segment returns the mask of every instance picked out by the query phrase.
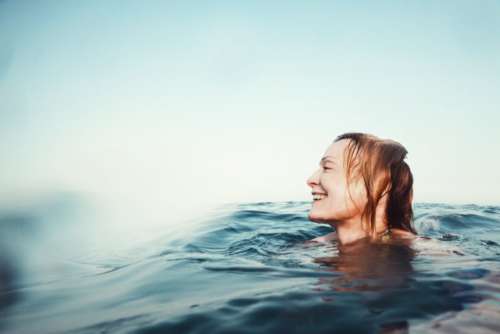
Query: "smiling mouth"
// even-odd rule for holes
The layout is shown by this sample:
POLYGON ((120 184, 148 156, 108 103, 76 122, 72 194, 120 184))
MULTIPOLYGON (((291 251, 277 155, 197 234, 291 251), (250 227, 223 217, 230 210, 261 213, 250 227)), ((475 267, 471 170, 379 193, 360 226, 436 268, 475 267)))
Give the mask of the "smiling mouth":
POLYGON ((315 202, 320 201, 326 198, 328 196, 321 194, 317 194, 313 195, 313 201, 315 202))

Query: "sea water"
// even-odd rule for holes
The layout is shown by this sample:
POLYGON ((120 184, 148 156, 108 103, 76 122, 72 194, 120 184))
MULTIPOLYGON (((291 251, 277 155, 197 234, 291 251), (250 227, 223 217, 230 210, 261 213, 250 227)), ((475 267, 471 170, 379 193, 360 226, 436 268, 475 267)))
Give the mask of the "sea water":
MULTIPOLYGON (((159 236, 131 249, 69 258, 53 270, 50 277, 32 274, 39 279, 22 279, 23 269, 15 269, 11 259, 19 245, 5 246, 0 261, 0 331, 7 333, 407 333, 500 333, 500 207, 492 206, 415 203, 414 208, 416 229, 421 237, 409 245, 394 243, 363 246, 355 252, 344 251, 336 242, 318 243, 308 241, 332 231, 330 227, 310 222, 307 217, 311 202, 263 202, 233 204, 217 208, 187 233, 159 236)), ((3 217, 1 222, 7 225, 12 217, 3 217)))

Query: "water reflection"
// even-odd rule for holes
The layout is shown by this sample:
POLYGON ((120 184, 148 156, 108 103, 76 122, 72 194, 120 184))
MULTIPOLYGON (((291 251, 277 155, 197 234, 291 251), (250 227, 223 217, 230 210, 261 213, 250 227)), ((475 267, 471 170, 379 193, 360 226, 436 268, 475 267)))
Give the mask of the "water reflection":
MULTIPOLYGON (((366 240, 361 240, 352 244, 346 245, 335 244, 336 250, 335 255, 315 258, 314 262, 319 264, 323 270, 342 274, 329 277, 319 277, 315 291, 359 293, 376 293, 374 299, 366 298, 363 304, 368 310, 375 323, 378 323, 377 333, 407 333, 409 328, 408 319, 386 318, 383 313, 387 311, 385 305, 381 305, 377 302, 381 297, 399 289, 407 288, 414 272, 412 262, 417 253, 411 247, 410 242, 401 240, 384 243, 373 243, 366 240)), ((330 293, 321 298, 324 302, 331 303, 337 302, 335 296, 330 293)))
POLYGON ((403 287, 413 272, 412 261, 416 254, 407 241, 394 241, 390 243, 372 243, 365 240, 361 240, 353 244, 347 245, 337 245, 338 250, 335 255, 315 258, 314 262, 320 264, 323 269, 334 272, 341 273, 341 276, 327 277, 322 277, 318 283, 322 289, 327 288, 336 291, 375 291, 390 288, 394 288, 403 287))

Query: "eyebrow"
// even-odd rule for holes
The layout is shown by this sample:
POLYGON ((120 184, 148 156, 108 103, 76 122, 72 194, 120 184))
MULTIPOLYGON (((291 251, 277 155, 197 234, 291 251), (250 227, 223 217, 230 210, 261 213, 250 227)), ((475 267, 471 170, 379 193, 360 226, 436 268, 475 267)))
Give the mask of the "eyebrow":
POLYGON ((322 158, 319 163, 320 165, 324 163, 325 162, 331 162, 335 164, 336 163, 335 159, 331 156, 326 156, 322 158))

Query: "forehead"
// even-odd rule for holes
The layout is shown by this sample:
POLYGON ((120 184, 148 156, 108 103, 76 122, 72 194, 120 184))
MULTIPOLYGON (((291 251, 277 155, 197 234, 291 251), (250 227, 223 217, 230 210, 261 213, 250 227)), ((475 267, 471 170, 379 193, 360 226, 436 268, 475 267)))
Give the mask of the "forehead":
POLYGON ((349 141, 348 139, 343 139, 338 141, 331 144, 327 149, 323 157, 327 157, 332 158, 337 161, 342 162, 344 159, 344 153, 349 141))

